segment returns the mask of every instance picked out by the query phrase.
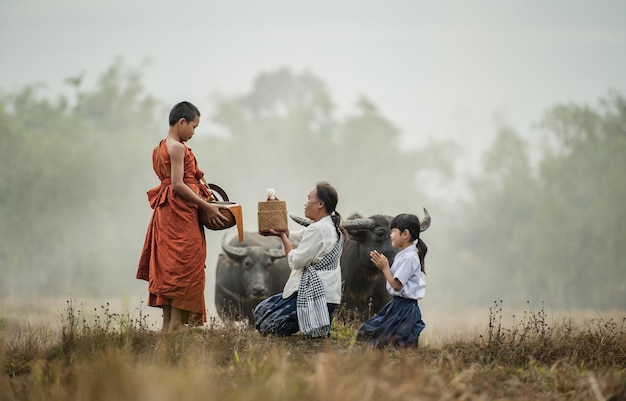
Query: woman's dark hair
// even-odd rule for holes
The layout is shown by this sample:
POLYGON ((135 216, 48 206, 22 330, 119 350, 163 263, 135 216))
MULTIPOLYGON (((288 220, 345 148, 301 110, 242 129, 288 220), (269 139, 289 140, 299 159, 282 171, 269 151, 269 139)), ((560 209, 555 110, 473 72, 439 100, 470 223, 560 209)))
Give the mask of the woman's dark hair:
POLYGON ((169 122, 170 126, 174 126, 182 117, 188 122, 193 121, 195 118, 200 116, 200 112, 197 107, 190 103, 191 102, 183 101, 175 105, 174 105, 170 112, 169 117, 169 122))
POLYGON ((408 230, 414 242, 417 239, 416 249, 417 248, 419 259, 420 259, 421 271, 425 273, 425 257, 428 250, 427 246, 420 238, 420 222, 418 216, 411 214, 399 214, 392 219, 390 225, 390 229, 397 228, 401 232, 408 230))
POLYGON ((319 181, 316 185, 317 196, 323 203, 326 210, 331 216, 331 218, 337 228, 339 228, 341 220, 341 215, 335 210, 338 202, 338 196, 337 192, 334 187, 327 182, 323 181, 319 181))

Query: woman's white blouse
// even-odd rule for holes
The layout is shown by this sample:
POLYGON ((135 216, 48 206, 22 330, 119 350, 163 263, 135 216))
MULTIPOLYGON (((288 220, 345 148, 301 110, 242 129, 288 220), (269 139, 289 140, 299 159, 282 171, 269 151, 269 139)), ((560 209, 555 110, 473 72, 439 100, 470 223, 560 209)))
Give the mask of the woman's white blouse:
MULTIPOLYGON (((330 216, 326 216, 318 221, 311 224, 302 230, 294 232, 290 232, 289 239, 290 243, 295 247, 287 256, 288 264, 291 270, 291 273, 284 287, 283 294, 283 298, 287 298, 297 291, 304 267, 317 261, 332 250, 336 243, 338 238, 335 226, 330 216)), ((334 303, 339 304, 341 300, 341 284, 342 284, 340 263, 339 262, 337 268, 331 271, 317 271, 325 291, 327 303, 334 303)))

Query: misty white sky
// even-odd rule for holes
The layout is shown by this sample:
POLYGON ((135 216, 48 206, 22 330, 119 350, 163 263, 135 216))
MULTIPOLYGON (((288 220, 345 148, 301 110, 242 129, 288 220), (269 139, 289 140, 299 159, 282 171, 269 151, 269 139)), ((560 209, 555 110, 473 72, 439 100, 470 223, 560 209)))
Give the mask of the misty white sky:
POLYGON ((149 93, 171 105, 184 98, 196 103, 207 117, 211 110, 211 93, 238 94, 247 91, 257 73, 287 66, 297 73, 306 69, 324 79, 341 113, 348 112, 356 98, 363 93, 378 105, 382 113, 402 130, 407 146, 415 146, 430 138, 450 138, 462 144, 468 152, 478 154, 494 136, 496 121, 504 121, 532 139, 533 125, 551 104, 572 101, 593 104, 611 88, 626 92, 626 1, 531 0, 494 1, 348 0, 230 0, 176 1, 154 0, 0 0, 0 91, 17 90, 27 83, 45 82, 51 95, 64 87, 63 79, 85 72, 84 83, 88 88, 118 55, 130 66, 139 66, 143 60, 149 59, 144 82, 149 93))

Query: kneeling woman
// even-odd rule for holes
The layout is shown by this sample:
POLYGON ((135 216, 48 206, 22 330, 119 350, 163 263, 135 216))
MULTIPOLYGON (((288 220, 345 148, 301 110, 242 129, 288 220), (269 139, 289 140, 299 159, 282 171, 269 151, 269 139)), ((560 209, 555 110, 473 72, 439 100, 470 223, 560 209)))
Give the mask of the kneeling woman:
POLYGON ((335 210, 338 200, 337 191, 327 182, 320 182, 310 191, 304 210, 305 216, 313 222, 302 230, 295 232, 281 232, 271 231, 270 234, 279 236, 283 244, 291 272, 282 292, 266 299, 257 305, 254 312, 256 329, 263 335, 272 335, 289 336, 299 331, 311 338, 329 337, 333 313, 341 301, 341 277, 340 260, 344 236, 339 225, 341 217, 335 210))
POLYGON ((384 275, 387 282, 386 287, 393 299, 375 315, 363 324, 357 335, 357 340, 369 342, 377 348, 381 348, 387 345, 398 346, 408 346, 416 342, 420 334, 425 327, 418 304, 418 300, 424 297, 426 284, 425 279, 424 261, 427 250, 426 244, 420 239, 420 232, 426 229, 431 222, 427 214, 425 223, 421 224, 417 216, 410 214, 400 214, 392 219, 390 225, 391 231, 390 235, 392 246, 401 249, 395 257, 391 268, 386 257, 375 250, 370 253, 371 260, 384 275))

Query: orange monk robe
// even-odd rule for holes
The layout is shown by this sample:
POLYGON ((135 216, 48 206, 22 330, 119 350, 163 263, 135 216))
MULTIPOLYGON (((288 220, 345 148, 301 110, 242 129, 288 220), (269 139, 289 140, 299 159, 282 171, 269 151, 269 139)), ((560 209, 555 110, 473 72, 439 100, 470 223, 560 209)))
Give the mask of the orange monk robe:
MULTIPOLYGON (((204 295, 205 283, 206 241, 203 227, 199 224, 197 206, 178 195, 172 190, 171 179, 168 173, 172 168, 164 140, 154 149, 152 157, 154 171, 161 180, 161 184, 147 192, 150 205, 154 210, 148 228, 140 259, 136 277, 149 282, 149 306, 161 307, 168 305, 183 310, 199 314, 202 322, 206 322, 206 311, 204 295)), ((195 192, 208 197, 208 191, 198 182, 204 174, 197 166, 195 157, 191 149, 185 146, 184 165, 184 182, 195 192)))

